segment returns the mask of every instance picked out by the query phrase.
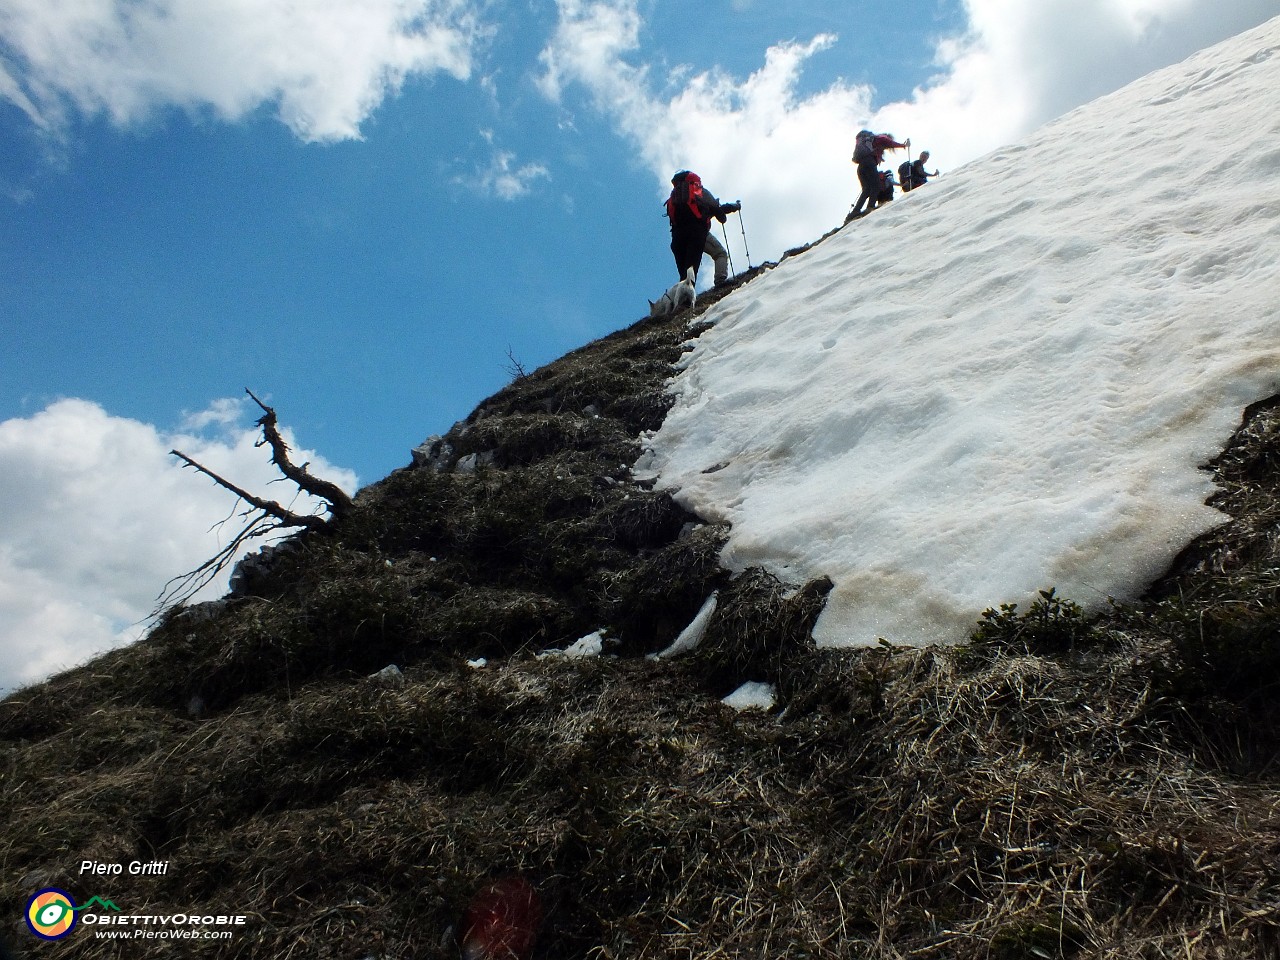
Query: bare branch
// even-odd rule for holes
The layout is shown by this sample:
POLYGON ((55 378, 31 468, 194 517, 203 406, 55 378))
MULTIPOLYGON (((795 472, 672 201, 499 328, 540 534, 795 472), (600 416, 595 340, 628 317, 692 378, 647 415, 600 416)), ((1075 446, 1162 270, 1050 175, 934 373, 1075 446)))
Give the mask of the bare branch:
POLYGON ((308 464, 297 466, 292 463, 288 454, 289 448, 278 430, 276 412, 264 403, 246 387, 246 392, 265 413, 257 422, 263 431, 264 441, 272 449, 272 461, 285 477, 293 481, 301 489, 329 502, 331 515, 336 518, 348 512, 352 505, 350 497, 337 485, 310 474, 306 468, 308 464))
POLYGON ((294 526, 317 530, 326 529, 327 523, 321 516, 296 514, 274 501, 267 501, 248 492, 174 448, 170 453, 182 460, 186 465, 211 478, 218 484, 236 495, 251 506, 280 521, 282 526, 294 526))
POLYGON ((523 365, 515 356, 510 345, 507 350, 508 364, 504 367, 510 377, 512 382, 518 382, 523 380, 529 375, 523 365))
POLYGON ((168 607, 184 603, 196 594, 235 561, 243 545, 249 540, 267 535, 276 530, 282 529, 286 524, 269 522, 264 515, 252 520, 224 547, 194 570, 169 580, 158 598, 152 616, 157 616, 168 607))
POLYGON ((246 541, 286 528, 294 527, 312 531, 322 531, 328 528, 329 522, 347 512, 353 505, 350 497, 335 484, 316 477, 308 472, 306 464, 296 467, 289 458, 288 447, 278 429, 275 411, 261 402, 252 392, 245 390, 265 413, 258 423, 264 434, 257 446, 268 445, 272 451, 272 462, 284 476, 301 490, 326 501, 330 512, 328 519, 318 515, 297 513, 275 501, 256 496, 176 449, 170 451, 173 456, 234 494, 251 508, 244 511, 245 524, 230 542, 193 571, 169 581, 158 600, 155 616, 168 606, 186 602, 236 560, 246 541))

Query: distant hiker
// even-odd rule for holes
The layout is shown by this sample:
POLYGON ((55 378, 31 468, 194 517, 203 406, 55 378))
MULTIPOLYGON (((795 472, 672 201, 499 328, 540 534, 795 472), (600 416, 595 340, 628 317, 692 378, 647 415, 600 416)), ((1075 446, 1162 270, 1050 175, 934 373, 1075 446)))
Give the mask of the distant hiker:
POLYGON ((882 161, 885 150, 905 148, 906 144, 897 142, 891 134, 875 134, 871 131, 864 129, 858 133, 852 160, 857 165, 858 177, 862 191, 854 207, 845 222, 865 215, 876 207, 882 187, 878 170, 879 165, 882 161))
POLYGON ((938 176, 938 170, 928 173, 925 169, 925 163, 930 156, 929 151, 922 151, 918 159, 911 164, 910 169, 911 189, 926 184, 929 178, 938 176))
MULTIPOLYGON (((666 212, 671 228, 671 248, 679 275, 682 279, 691 267, 696 278, 704 252, 708 252, 708 240, 713 217, 723 223, 727 215, 740 209, 740 204, 721 204, 710 192, 705 190, 698 175, 685 169, 676 173, 671 180, 673 189, 666 203, 666 212)), ((717 259, 717 279, 719 275, 719 264, 717 259)), ((727 261, 724 270, 727 276, 727 261)))

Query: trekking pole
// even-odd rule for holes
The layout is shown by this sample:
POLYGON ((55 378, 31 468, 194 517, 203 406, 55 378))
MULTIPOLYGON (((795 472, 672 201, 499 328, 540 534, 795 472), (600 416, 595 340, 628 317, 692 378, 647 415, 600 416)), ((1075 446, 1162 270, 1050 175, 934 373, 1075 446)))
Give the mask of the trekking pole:
POLYGON ((722 222, 722 232, 725 242, 725 250, 728 260, 730 272, 731 276, 736 276, 736 270, 734 266, 730 249, 730 246, 727 235, 726 224, 722 222))
POLYGON ((741 200, 737 201, 739 209, 738 210, 740 226, 744 242, 744 249, 747 257, 749 270, 753 269, 749 252, 741 210, 741 200))

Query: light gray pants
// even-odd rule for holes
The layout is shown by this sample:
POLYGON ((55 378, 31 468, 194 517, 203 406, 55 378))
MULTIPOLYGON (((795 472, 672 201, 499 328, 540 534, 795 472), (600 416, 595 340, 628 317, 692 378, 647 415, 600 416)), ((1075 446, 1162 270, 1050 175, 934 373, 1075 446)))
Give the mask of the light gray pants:
POLYGON ((704 248, 704 253, 714 260, 714 282, 718 284, 727 280, 729 271, 728 253, 722 243, 715 237, 714 232, 708 232, 704 248))

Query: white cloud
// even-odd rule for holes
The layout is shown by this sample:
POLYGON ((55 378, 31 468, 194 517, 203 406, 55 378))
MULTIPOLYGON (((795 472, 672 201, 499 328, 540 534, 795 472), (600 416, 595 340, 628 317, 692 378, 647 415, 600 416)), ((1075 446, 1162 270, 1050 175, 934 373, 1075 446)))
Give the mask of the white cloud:
POLYGON ((529 193, 531 183, 539 179, 549 179, 550 175, 549 170, 542 164, 530 163, 515 167, 515 153, 504 150, 496 150, 492 156, 490 164, 486 169, 478 170, 474 179, 468 182, 482 194, 494 195, 504 200, 512 200, 529 193))
POLYGON ((454 176, 453 183, 486 197, 496 197, 510 201, 529 193, 534 181, 541 179, 550 179, 550 171, 544 164, 533 162, 517 166, 515 153, 498 147, 495 132, 490 129, 481 129, 480 136, 492 150, 487 166, 478 166, 470 174, 454 176))
POLYGON ((193 413, 185 412, 180 429, 189 432, 197 432, 205 430, 211 426, 216 426, 226 429, 232 428, 236 425, 243 422, 246 416, 247 400, 242 398, 223 398, 216 400, 203 410, 193 413))
POLYGON ((1277 13, 1274 0, 1235 0, 1229 3, 1197 0, 965 0, 969 29, 964 36, 941 40, 936 54, 941 74, 917 93, 910 104, 887 104, 876 118, 897 119, 900 127, 928 130, 930 141, 942 144, 954 163, 963 162, 1019 137, 1061 114, 1112 91, 1157 68, 1183 59, 1196 51, 1260 23, 1277 13))
MULTIPOLYGON (((0 422, 0 487, 6 503, 5 523, 0 528, 0 690, 36 680, 99 652, 138 639, 162 589, 170 579, 195 568, 225 545, 238 530, 234 496, 193 471, 183 469, 168 452, 175 447, 252 492, 280 500, 282 485, 266 486, 278 477, 264 448, 255 447, 258 431, 231 416, 242 407, 237 401, 221 401, 189 418, 182 433, 165 433, 148 424, 112 416, 94 403, 64 398, 31 417, 0 422)), ((295 450, 297 462, 311 461, 313 472, 354 490, 356 476, 329 464, 312 451, 295 450)), ((204 599, 224 592, 226 576, 205 590, 204 599)), ((312 507, 300 500, 292 509, 305 513, 312 507)))
POLYGON ((2 0, 0 10, 0 95, 18 105, 41 127, 58 129, 73 112, 88 117, 104 114, 120 126, 143 121, 158 109, 169 107, 211 112, 223 119, 236 120, 265 104, 274 104, 282 121, 304 141, 328 141, 359 137, 361 124, 386 96, 395 94, 410 75, 442 72, 463 80, 471 73, 474 47, 486 34, 467 0, 168 0, 87 0, 56 4, 45 0, 2 0))
POLYGON ((48 124, 38 109, 25 94, 18 82, 5 67, 4 61, 0 59, 0 99, 7 100, 15 105, 24 113, 40 128, 47 129, 48 124))
POLYGON ((1046 121, 1159 67, 1274 16, 1274 0, 1236 0, 1228 6, 1211 0, 965 0, 969 28, 963 35, 938 40, 937 76, 904 102, 875 105, 871 88, 838 81, 816 94, 798 93, 805 61, 839 44, 836 36, 818 36, 808 43, 784 42, 768 49, 763 66, 744 81, 716 69, 696 73, 681 67, 659 82, 640 49, 642 21, 638 0, 558 0, 559 26, 541 56, 540 90, 557 102, 577 86, 634 146, 664 195, 672 171, 693 168, 721 199, 745 199, 743 212, 755 260, 778 257, 788 247, 811 240, 838 224, 859 191, 850 158, 855 132, 864 125, 913 139, 913 149, 930 148, 933 165, 953 168, 1020 137, 1046 121))
POLYGON ((559 101, 566 83, 582 83, 593 93, 597 107, 604 109, 612 107, 622 120, 649 104, 644 89, 646 70, 627 66, 621 55, 638 49, 642 21, 634 0, 608 0, 604 2, 585 2, 581 0, 558 0, 559 22, 553 39, 540 56, 545 72, 539 80, 540 89, 550 99, 559 101))
POLYGON ((795 91, 804 61, 834 44, 836 38, 823 34, 807 44, 785 43, 768 49, 764 66, 744 81, 718 70, 680 76, 670 97, 653 92, 648 67, 631 65, 623 57, 638 50, 641 21, 632 0, 591 3, 560 0, 561 19, 556 34, 542 54, 541 91, 551 99, 560 99, 571 82, 587 88, 596 108, 610 115, 620 131, 637 145, 641 162, 665 181, 676 169, 689 168, 700 172, 707 187, 723 200, 745 198, 742 218, 761 228, 759 251, 775 257, 784 247, 811 240, 829 227, 852 183, 851 133, 869 110, 871 90, 839 83, 812 97, 798 98, 795 91))

